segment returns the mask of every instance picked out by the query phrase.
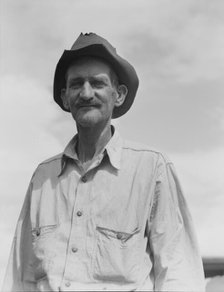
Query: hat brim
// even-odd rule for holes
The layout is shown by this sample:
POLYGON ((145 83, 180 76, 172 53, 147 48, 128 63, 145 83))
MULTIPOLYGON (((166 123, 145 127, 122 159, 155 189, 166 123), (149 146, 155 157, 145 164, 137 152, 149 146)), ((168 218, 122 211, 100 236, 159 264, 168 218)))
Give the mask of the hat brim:
POLYGON ((110 64, 113 69, 118 77, 119 83, 127 86, 128 92, 124 102, 121 106, 114 108, 113 114, 112 118, 114 119, 119 117, 125 114, 129 110, 132 105, 138 88, 139 82, 136 72, 132 65, 122 58, 116 54, 113 54, 109 51, 101 44, 93 44, 77 50, 65 50, 60 59, 56 67, 54 79, 54 99, 58 104, 64 111, 69 111, 64 106, 61 97, 61 90, 66 87, 65 78, 66 73, 68 68, 73 61, 83 56, 89 56, 98 57, 103 59, 110 64))

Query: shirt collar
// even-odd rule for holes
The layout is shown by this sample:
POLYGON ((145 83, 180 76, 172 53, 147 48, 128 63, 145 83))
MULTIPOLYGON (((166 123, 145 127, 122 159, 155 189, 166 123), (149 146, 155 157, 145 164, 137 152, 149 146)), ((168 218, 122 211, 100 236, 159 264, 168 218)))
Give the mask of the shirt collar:
MULTIPOLYGON (((121 137, 117 130, 115 130, 114 126, 111 126, 112 128, 113 135, 103 150, 105 156, 105 154, 107 154, 110 162, 113 167, 119 170, 121 166, 121 155, 123 142, 121 137)), ((78 135, 76 134, 67 145, 62 155, 61 162, 61 167, 59 175, 60 176, 64 170, 67 164, 68 159, 73 159, 74 161, 78 161, 78 156, 76 151, 76 147, 78 139, 78 135)))
POLYGON ((121 137, 117 130, 116 131, 113 125, 112 127, 114 134, 113 135, 105 147, 106 152, 113 167, 117 168, 115 169, 120 169, 121 165, 121 158, 123 142, 121 137))

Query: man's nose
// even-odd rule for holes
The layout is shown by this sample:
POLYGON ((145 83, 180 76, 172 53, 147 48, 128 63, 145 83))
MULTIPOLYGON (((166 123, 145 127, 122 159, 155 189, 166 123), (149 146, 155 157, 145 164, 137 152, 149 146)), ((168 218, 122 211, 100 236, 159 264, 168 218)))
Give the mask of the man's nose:
POLYGON ((82 87, 79 95, 80 95, 81 98, 85 99, 89 99, 93 98, 94 93, 91 85, 89 82, 85 82, 82 87))

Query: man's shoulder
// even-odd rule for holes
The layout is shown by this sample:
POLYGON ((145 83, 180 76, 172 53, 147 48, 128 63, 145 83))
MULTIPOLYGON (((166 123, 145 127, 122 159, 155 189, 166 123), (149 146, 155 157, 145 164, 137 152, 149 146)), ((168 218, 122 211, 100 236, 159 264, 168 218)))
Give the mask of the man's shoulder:
POLYGON ((63 155, 63 153, 60 153, 47 159, 39 163, 34 173, 34 177, 39 177, 53 175, 58 175, 56 174, 60 173, 61 165, 61 159, 63 155))
POLYGON ((52 164, 54 164, 60 162, 63 155, 63 153, 59 153, 59 154, 53 156, 47 159, 46 159, 40 163, 39 162, 39 166, 46 166, 52 164))
POLYGON ((161 154, 161 152, 157 150, 156 150, 149 146, 145 144, 134 141, 128 140, 123 140, 123 149, 124 149, 137 152, 147 152, 157 154, 161 154))
POLYGON ((134 141, 127 140, 123 140, 123 149, 127 151, 131 151, 134 153, 144 154, 151 157, 153 156, 154 157, 159 158, 165 162, 167 163, 171 162, 168 156, 162 151, 158 149, 153 148, 148 145, 134 141))
POLYGON ((56 155, 44 160, 38 164, 34 172, 33 173, 31 180, 34 184, 38 183, 38 184, 42 183, 48 179, 51 178, 56 177, 60 174, 61 170, 61 159, 63 155, 63 153, 60 153, 56 155))

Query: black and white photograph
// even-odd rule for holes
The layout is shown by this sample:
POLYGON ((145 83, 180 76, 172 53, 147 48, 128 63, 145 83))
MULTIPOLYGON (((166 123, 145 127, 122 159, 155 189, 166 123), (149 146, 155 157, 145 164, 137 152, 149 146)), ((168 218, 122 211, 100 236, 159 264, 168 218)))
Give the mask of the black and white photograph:
POLYGON ((0 286, 3 292, 30 291, 147 291, 224 292, 224 46, 224 0, 59 0, 0 0, 0 123, 1 131, 0 158, 0 183, 1 193, 0 216, 0 286))

